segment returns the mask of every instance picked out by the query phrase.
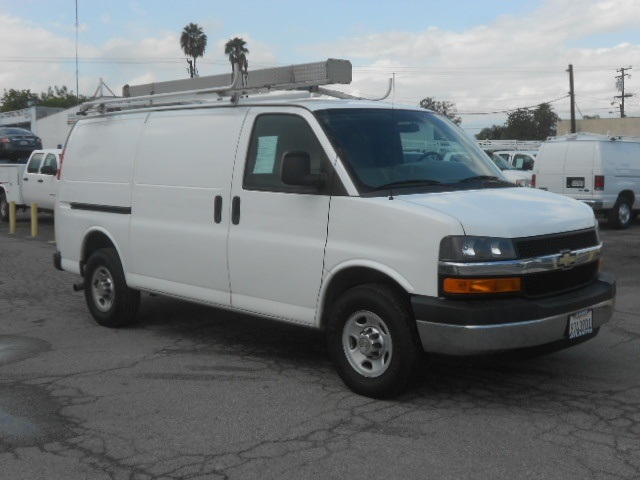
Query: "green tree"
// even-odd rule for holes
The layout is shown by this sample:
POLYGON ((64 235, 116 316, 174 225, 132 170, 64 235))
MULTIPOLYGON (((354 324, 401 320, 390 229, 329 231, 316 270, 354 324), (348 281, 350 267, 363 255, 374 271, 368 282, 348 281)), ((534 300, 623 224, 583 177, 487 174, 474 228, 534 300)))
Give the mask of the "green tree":
POLYGON ((224 52, 228 57, 231 64, 232 73, 235 65, 238 64, 240 70, 244 75, 246 72, 248 63, 246 57, 249 51, 245 40, 239 37, 234 37, 226 42, 224 52))
POLYGON ((509 139, 520 140, 534 140, 537 135, 537 127, 533 116, 533 112, 525 108, 521 108, 509 113, 506 123, 506 134, 509 139))
POLYGON ((63 108, 70 108, 80 103, 87 101, 87 97, 80 95, 77 98, 73 91, 69 90, 66 86, 59 87, 56 84, 53 88, 49 86, 47 92, 41 92, 38 102, 38 105, 50 107, 63 108))
POLYGON ((420 101, 419 106, 421 108, 432 110, 445 116, 455 123, 456 125, 460 125, 462 121, 461 117, 457 116, 457 110, 455 104, 451 102, 445 101, 437 101, 431 97, 426 97, 420 101))
POLYGON ((545 140, 551 136, 555 136, 557 132, 557 125, 559 118, 557 114, 553 110, 550 104, 544 103, 538 106, 533 112, 533 117, 536 128, 536 138, 533 140, 545 140))
POLYGON ((475 137, 480 140, 497 140, 508 139, 506 135, 506 127, 504 126, 492 125, 494 126, 483 128, 475 137))
POLYGON ((501 126, 494 125, 483 129, 475 137, 482 140, 489 139, 499 140, 501 139, 524 140, 546 140, 548 137, 556 135, 557 125, 559 118, 548 103, 544 103, 539 105, 534 109, 523 108, 515 110, 509 113, 505 125, 501 126))
POLYGON ((23 109, 28 107, 29 103, 37 100, 38 96, 30 91, 29 89, 20 90, 10 89, 8 90, 4 89, 4 93, 0 102, 0 111, 5 112, 23 109))
POLYGON ((202 28, 196 24, 190 22, 183 30, 180 39, 180 44, 182 49, 186 56, 191 57, 187 59, 190 78, 193 78, 198 75, 196 64, 197 57, 202 57, 205 51, 207 43, 207 37, 203 32, 202 28))
POLYGON ((3 97, 0 100, 0 111, 10 111, 23 109, 29 107, 32 101, 41 106, 59 108, 70 108, 78 104, 88 100, 87 97, 81 95, 77 98, 73 91, 69 90, 66 86, 59 87, 56 85, 53 87, 48 87, 47 92, 41 92, 39 96, 33 93, 29 89, 23 90, 5 89, 3 97))

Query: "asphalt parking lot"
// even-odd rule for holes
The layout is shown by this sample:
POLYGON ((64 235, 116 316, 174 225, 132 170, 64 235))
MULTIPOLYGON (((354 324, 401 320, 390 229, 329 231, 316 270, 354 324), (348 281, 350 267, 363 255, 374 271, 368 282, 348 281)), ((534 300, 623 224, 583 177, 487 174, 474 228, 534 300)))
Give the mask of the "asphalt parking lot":
POLYGON ((605 246, 605 268, 617 275, 618 293, 614 317, 595 339, 568 350, 531 360, 511 358, 432 358, 416 385, 398 399, 382 401, 361 397, 347 390, 333 371, 322 333, 144 294, 137 326, 116 331, 97 326, 89 317, 82 293, 72 291, 75 275, 54 270, 51 257, 55 249, 52 216, 41 214, 39 237, 32 238, 27 214, 21 213, 16 234, 9 235, 7 224, 0 224, 0 479, 26 479, 331 479, 583 479, 604 480, 640 478, 640 242, 640 223, 622 232, 600 227, 605 246))

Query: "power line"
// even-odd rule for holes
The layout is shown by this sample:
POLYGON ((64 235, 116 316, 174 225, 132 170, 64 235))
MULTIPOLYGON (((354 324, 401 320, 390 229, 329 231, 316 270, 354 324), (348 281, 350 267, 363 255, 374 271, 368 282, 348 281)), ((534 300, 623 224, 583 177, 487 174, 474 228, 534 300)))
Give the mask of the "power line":
MULTIPOLYGON (((145 58, 117 57, 106 58, 100 57, 85 57, 79 59, 80 62, 87 63, 112 64, 144 64, 167 63, 180 63, 184 62, 184 58, 157 58, 149 57, 145 58)), ((0 57, 0 63, 4 62, 11 63, 48 63, 52 64, 59 63, 73 63, 77 60, 72 57, 0 57)), ((229 61, 198 60, 200 62, 210 64, 227 65, 229 61)))
POLYGON ((538 104, 530 106, 514 108, 512 109, 498 111, 486 112, 457 112, 458 115, 480 115, 501 114, 510 113, 518 110, 535 108, 540 106, 540 105, 553 103, 564 99, 569 97, 568 94, 550 101, 542 102, 538 104))

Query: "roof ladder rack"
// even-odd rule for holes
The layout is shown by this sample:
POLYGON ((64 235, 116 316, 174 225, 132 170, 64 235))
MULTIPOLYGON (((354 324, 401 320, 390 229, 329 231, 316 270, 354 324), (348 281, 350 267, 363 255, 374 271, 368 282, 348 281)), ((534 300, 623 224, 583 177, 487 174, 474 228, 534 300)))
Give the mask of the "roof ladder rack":
POLYGON ((235 103, 241 96, 253 93, 262 93, 274 90, 305 90, 345 98, 357 98, 344 93, 320 88, 324 85, 335 84, 349 84, 352 80, 352 64, 347 60, 329 59, 325 61, 264 69, 241 73, 235 65, 233 75, 225 74, 138 85, 124 85, 123 90, 123 97, 86 103, 80 109, 79 114, 86 114, 91 111, 102 113, 111 111, 162 105, 192 103, 206 100, 206 95, 213 94, 215 98, 228 97, 235 103))

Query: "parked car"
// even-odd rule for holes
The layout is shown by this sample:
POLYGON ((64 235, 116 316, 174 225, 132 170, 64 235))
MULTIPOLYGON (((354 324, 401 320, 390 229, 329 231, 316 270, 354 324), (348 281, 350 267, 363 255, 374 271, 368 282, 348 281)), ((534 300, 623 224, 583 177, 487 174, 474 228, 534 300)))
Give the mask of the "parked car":
POLYGON ((42 143, 41 139, 28 130, 22 128, 10 127, 0 127, 0 159, 5 159, 16 160, 22 158, 28 158, 34 149, 42 149, 42 143))
POLYGON ((519 170, 529 171, 533 170, 537 153, 537 151, 519 151, 498 151, 494 153, 502 158, 516 169, 519 170))

